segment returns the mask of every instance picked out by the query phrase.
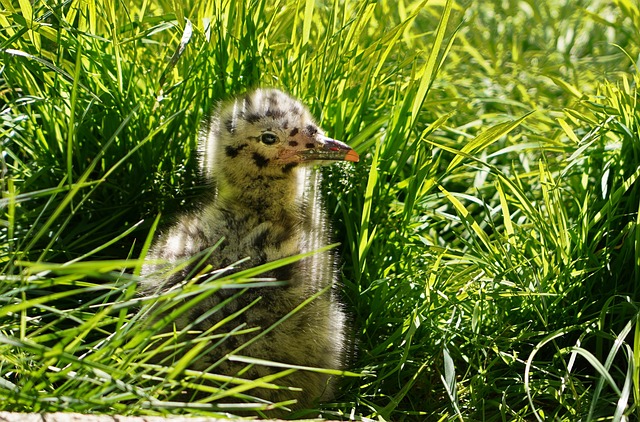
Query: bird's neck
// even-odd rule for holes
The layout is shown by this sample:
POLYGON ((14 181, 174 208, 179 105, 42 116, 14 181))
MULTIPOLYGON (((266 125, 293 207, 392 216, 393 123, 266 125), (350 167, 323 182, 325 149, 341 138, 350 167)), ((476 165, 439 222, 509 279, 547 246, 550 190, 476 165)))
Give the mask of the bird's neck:
POLYGON ((256 175, 238 180, 229 181, 224 178, 218 179, 218 203, 238 215, 254 216, 261 221, 287 221, 294 220, 299 213, 300 208, 298 180, 299 176, 295 171, 285 177, 273 177, 262 175, 256 175))

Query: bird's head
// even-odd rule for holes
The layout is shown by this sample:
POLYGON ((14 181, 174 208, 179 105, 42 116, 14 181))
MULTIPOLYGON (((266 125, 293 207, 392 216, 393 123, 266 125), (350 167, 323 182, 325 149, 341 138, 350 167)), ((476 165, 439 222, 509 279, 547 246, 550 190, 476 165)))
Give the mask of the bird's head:
POLYGON ((358 154, 346 144, 327 137, 314 121, 307 108, 295 99, 277 89, 258 89, 222 106, 215 117, 205 140, 204 151, 204 165, 206 170, 215 174, 223 173, 228 176, 257 176, 277 178, 286 177, 296 166, 308 164, 321 164, 334 161, 348 161, 357 162, 359 158, 358 154))

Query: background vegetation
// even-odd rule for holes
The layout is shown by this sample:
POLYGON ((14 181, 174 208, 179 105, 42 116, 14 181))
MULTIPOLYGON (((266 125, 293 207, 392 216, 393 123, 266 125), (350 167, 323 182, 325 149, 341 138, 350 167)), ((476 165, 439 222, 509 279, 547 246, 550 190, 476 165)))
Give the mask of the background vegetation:
MULTIPOLYGON (((139 323, 151 299, 135 297, 136 278, 153 230, 168 216, 193 202, 200 192, 195 151, 200 118, 215 102, 259 85, 281 87, 305 100, 331 136, 352 144, 364 159, 356 166, 325 168, 327 199, 343 254, 344 296, 352 315, 359 349, 349 369, 359 377, 346 376, 338 400, 322 405, 325 417, 388 420, 620 420, 639 416, 640 376, 639 272, 640 109, 637 102, 640 12, 633 1, 354 1, 158 1, 152 2, 0 0, 0 192, 0 410, 138 414, 221 414, 230 396, 242 395, 250 386, 211 375, 208 396, 189 401, 179 393, 204 375, 147 363, 162 341, 139 323)), ((208 291, 245 283, 249 273, 214 280, 208 291)), ((197 298, 201 287, 193 284, 179 294, 197 298)))

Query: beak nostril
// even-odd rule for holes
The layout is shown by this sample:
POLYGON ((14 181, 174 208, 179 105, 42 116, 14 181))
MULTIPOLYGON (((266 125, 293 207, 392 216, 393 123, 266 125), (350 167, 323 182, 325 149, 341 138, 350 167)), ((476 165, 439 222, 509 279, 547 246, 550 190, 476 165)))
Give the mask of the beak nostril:
POLYGON ((344 161, 359 162, 359 155, 350 147, 346 144, 323 135, 316 138, 315 142, 306 143, 307 150, 298 152, 302 161, 317 161, 321 162, 336 161, 344 161))

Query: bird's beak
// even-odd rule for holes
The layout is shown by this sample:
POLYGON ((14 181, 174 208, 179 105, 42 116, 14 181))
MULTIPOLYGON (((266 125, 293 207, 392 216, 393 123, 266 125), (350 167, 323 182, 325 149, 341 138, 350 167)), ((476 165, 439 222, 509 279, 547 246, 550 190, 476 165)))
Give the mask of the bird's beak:
POLYGON ((326 160, 337 161, 346 161, 357 162, 359 161, 359 157, 358 153, 346 144, 342 142, 326 137, 321 137, 315 144, 314 148, 311 148, 301 151, 300 155, 303 161, 322 161, 326 160))

